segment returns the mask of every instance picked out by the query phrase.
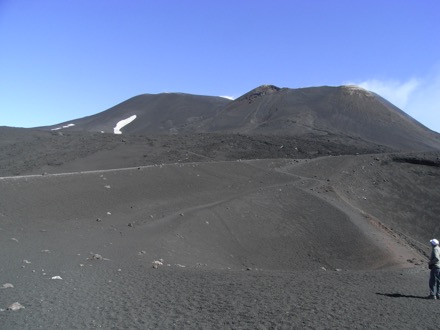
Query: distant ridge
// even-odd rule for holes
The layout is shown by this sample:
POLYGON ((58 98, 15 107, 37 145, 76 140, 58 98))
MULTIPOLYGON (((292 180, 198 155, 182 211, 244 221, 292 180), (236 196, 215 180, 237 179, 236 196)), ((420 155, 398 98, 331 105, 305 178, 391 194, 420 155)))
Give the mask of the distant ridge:
POLYGON ((114 106, 109 109, 94 115, 72 120, 59 124, 40 128, 52 130, 64 126, 71 125, 67 130, 74 131, 84 131, 93 132, 114 133, 115 128, 119 122, 126 120, 134 115, 137 118, 122 128, 122 133, 129 134, 164 134, 175 133, 196 122, 201 122, 214 116, 213 115, 231 101, 222 97, 205 96, 180 93, 162 93, 160 94, 143 94, 133 97, 114 106))
POLYGON ((64 131, 80 131, 114 133, 118 124, 131 118, 137 118, 121 128, 122 134, 233 133, 270 135, 288 135, 297 136, 307 134, 333 134, 361 139, 398 150, 440 150, 440 134, 430 130, 380 96, 357 86, 347 86, 331 87, 327 86, 292 89, 279 87, 272 85, 263 85, 254 89, 234 100, 230 100, 222 97, 206 96, 178 93, 144 94, 133 97, 107 110, 94 115, 50 126, 39 128, 49 130, 60 129, 64 131))

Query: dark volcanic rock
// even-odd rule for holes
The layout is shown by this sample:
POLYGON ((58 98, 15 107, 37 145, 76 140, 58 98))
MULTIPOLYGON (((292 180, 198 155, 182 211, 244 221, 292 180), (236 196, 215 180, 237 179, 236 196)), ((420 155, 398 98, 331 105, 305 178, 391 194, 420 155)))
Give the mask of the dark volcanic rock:
POLYGON ((124 134, 144 134, 218 133, 222 134, 237 133, 251 135, 277 135, 300 136, 305 134, 345 136, 350 139, 359 139, 398 150, 440 150, 440 135, 430 130, 378 95, 356 86, 324 87, 301 88, 297 89, 281 88, 270 85, 263 85, 232 101, 219 97, 194 95, 178 93, 144 94, 132 98, 96 115, 70 121, 41 129, 53 129, 63 127, 59 132, 74 131, 103 132, 112 133, 119 122, 130 118, 135 119, 121 129, 124 134))
POLYGON ((244 100, 250 103, 252 103, 254 100, 263 96, 275 93, 281 90, 281 88, 271 85, 262 85, 238 98, 237 101, 242 101, 244 100))
POLYGON ((4 253, 0 254, 0 273, 5 282, 14 279, 14 285, 3 284, 0 297, 0 317, 4 329, 51 328, 134 328, 241 328, 245 329, 268 328, 431 328, 436 324, 438 307, 435 301, 426 300, 429 271, 425 265, 430 252, 429 239, 439 236, 438 215, 440 211, 440 151, 397 152, 396 149, 437 149, 438 134, 431 132, 376 95, 351 87, 292 90, 263 86, 234 101, 177 94, 136 97, 100 114, 75 121, 76 125, 53 131, 0 127, 0 239, 4 253), (117 122, 136 114, 136 119, 122 129, 124 136, 111 133, 117 122), (17 313, 6 310, 15 300, 27 307, 17 313), (38 175, 10 177, 4 176, 33 173, 38 175))
POLYGON ((404 150, 440 150, 440 134, 431 131, 393 105, 377 95, 366 90, 353 86, 342 86, 340 87, 320 87, 293 89, 259 88, 228 104, 210 123, 209 130, 220 132, 239 132, 249 134, 262 134, 301 135, 309 133, 325 135, 329 133, 354 137, 392 148, 404 150))
POLYGON ((54 129, 72 124, 61 131, 81 131, 113 133, 118 122, 126 119, 132 116, 137 116, 134 121, 124 127, 123 133, 128 134, 173 134, 201 124, 207 119, 211 118, 231 100, 224 98, 218 97, 194 95, 182 93, 164 93, 160 94, 142 94, 129 99, 107 110, 94 115, 61 123, 53 126, 41 127, 41 129, 54 129))
POLYGON ((0 129, 0 176, 6 176, 26 174, 55 173, 133 167, 144 165, 249 159, 292 158, 312 158, 328 155, 379 153, 392 151, 392 149, 358 139, 331 134, 325 135, 308 134, 300 136, 230 134, 206 133, 170 135, 124 135, 123 141, 120 135, 101 133, 67 131, 61 134, 44 131, 8 128, 4 130, 0 129))

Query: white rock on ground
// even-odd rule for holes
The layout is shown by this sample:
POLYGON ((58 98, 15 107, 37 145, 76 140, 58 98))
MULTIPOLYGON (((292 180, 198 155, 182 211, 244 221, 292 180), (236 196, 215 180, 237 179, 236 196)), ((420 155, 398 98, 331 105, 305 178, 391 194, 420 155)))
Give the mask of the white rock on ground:
POLYGON ((161 260, 156 260, 152 262, 153 266, 153 268, 157 268, 156 269, 160 266, 163 266, 163 259, 159 259, 161 260))
POLYGON ((5 289, 8 288, 13 288, 14 286, 10 283, 7 283, 3 284, 1 288, 5 289))
POLYGON ((8 310, 15 311, 26 308, 18 302, 15 302, 9 306, 8 309, 8 310))

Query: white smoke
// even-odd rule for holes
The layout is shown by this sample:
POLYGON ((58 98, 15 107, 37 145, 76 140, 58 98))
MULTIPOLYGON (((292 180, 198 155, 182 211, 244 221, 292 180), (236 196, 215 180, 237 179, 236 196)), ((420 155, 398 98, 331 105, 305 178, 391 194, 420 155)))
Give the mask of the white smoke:
POLYGON ((383 97, 398 107, 402 109, 406 107, 411 96, 417 89, 421 83, 419 79, 414 78, 405 82, 401 82, 394 80, 385 81, 377 80, 370 80, 362 82, 355 84, 363 88, 376 93, 383 97))
POLYGON ((411 78, 405 81, 391 80, 385 80, 373 79, 360 82, 351 82, 347 84, 357 85, 363 88, 376 93, 383 97, 404 111, 412 117, 430 129, 435 131, 440 132, 440 64, 436 69, 432 70, 429 74, 423 77, 415 78, 411 78))

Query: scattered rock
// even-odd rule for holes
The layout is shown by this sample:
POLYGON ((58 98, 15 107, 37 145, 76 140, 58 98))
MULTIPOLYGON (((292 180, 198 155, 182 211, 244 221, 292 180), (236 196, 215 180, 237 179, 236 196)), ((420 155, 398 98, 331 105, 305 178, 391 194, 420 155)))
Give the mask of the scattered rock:
POLYGON ((12 304, 6 309, 13 311, 15 311, 26 308, 18 302, 16 302, 12 304))
POLYGON ((156 260, 152 262, 153 266, 153 268, 157 269, 159 266, 163 266, 163 259, 158 259, 160 260, 156 260))
POLYGON ((30 264, 31 262, 25 259, 22 261, 27 264, 30 264))
POLYGON ((11 240, 18 242, 18 239, 14 238, 11 238, 11 240))
POLYGON ((103 220, 101 218, 97 218, 96 220, 97 222, 101 222, 103 220))
POLYGON ((1 288, 3 289, 10 288, 14 288, 14 286, 10 283, 7 283, 3 284, 1 288))
POLYGON ((61 280, 63 279, 59 276, 54 276, 50 279, 57 279, 61 280))
POLYGON ((103 257, 99 254, 92 254, 91 258, 89 259, 96 260, 103 260, 103 257))

